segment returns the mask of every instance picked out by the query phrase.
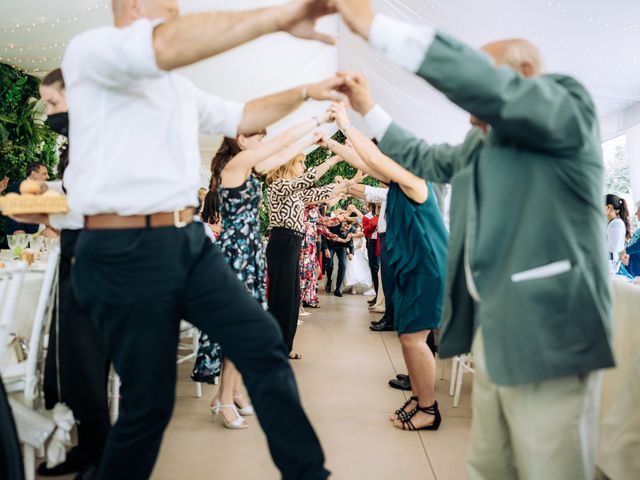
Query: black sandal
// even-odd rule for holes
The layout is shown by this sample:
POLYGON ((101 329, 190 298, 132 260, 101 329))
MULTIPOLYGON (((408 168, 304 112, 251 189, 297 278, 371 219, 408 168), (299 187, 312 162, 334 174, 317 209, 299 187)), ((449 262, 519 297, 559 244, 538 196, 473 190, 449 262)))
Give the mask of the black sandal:
POLYGON ((418 397, 416 396, 411 396, 404 404, 403 406, 395 411, 395 415, 397 419, 400 419, 405 416, 410 414, 413 410, 409 412, 405 411, 405 409, 412 401, 416 401, 417 404, 418 400, 418 397))
POLYGON ((412 431, 423 430, 438 430, 441 423, 441 416, 438 407, 437 400, 434 404, 428 407, 421 407, 419 406, 413 409, 409 414, 398 418, 401 422, 402 426, 402 430, 412 431), (427 413, 434 416, 434 421, 429 425, 417 428, 413 425, 412 418, 419 412, 427 413))

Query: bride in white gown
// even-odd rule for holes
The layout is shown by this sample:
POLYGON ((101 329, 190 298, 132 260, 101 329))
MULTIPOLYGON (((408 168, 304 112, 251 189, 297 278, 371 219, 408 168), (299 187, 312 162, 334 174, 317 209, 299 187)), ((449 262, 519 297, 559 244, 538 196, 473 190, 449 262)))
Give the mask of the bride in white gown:
MULTIPOLYGON (((356 290, 364 291, 366 296, 372 288, 373 283, 369 266, 368 257, 366 246, 366 239, 362 237, 354 239, 354 253, 352 258, 348 260, 343 285, 343 291, 348 288, 352 288, 352 293, 356 294, 356 290)), ((361 231, 358 225, 358 234, 361 231)))

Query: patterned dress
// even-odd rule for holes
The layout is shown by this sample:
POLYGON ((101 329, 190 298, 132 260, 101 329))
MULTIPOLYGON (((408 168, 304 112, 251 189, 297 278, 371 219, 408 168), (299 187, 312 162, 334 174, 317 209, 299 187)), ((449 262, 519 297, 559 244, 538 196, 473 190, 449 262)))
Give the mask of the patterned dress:
POLYGON ((313 305, 318 304, 317 287, 317 281, 315 272, 318 265, 318 259, 316 249, 317 235, 317 221, 319 217, 319 213, 317 207, 306 207, 304 214, 304 238, 302 244, 300 256, 300 271, 301 301, 313 305))
MULTIPOLYGON (((266 269, 264 248, 259 229, 259 209, 261 201, 261 187, 258 178, 252 173, 245 184, 239 187, 230 189, 220 188, 222 230, 216 242, 230 266, 254 298, 266 309, 266 269)), ((212 384, 220 373, 222 361, 222 352, 219 344, 210 340, 206 334, 201 333, 198 352, 191 378, 195 381, 212 384)))

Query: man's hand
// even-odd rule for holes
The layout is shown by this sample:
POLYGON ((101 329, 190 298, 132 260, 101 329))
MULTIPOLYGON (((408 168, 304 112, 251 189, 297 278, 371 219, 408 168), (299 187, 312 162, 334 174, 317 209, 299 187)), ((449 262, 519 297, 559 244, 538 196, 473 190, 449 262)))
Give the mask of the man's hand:
POLYGON ((331 78, 315 83, 307 85, 307 97, 319 101, 327 100, 335 102, 346 101, 347 99, 344 93, 340 93, 346 88, 345 83, 345 78, 337 75, 331 78))
POLYGON ((346 109, 343 103, 336 102, 330 107, 329 112, 332 118, 336 123, 339 128, 344 131, 345 128, 351 125, 346 109))
POLYGON ((368 39, 370 29, 374 18, 374 14, 370 0, 335 0, 334 2, 344 21, 351 30, 366 40, 368 39))
POLYGON ((278 21, 279 30, 286 32, 297 38, 315 40, 332 45, 335 45, 335 37, 317 32, 315 28, 317 19, 330 14, 336 13, 336 9, 332 2, 328 0, 297 0, 287 4, 280 8, 280 15, 278 21))
POLYGON ((5 176, 0 182, 0 193, 2 193, 7 188, 9 180, 9 178, 5 176))
POLYGON ((344 80, 344 84, 342 90, 347 96, 352 109, 364 116, 375 106, 375 102, 370 94, 368 82, 365 76, 360 73, 354 72, 338 72, 338 77, 340 77, 344 80))

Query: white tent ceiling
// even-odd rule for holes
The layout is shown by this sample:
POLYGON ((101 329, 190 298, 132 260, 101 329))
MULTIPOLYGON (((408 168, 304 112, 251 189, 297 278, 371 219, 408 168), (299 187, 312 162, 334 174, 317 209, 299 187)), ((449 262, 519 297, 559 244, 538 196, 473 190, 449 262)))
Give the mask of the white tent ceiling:
MULTIPOLYGON (((375 0, 376 9, 410 21, 430 23, 477 47, 493 39, 517 36, 528 38, 539 45, 544 55, 548 70, 570 73, 584 82, 595 97, 601 116, 619 114, 637 107, 640 102, 640 61, 636 52, 640 39, 640 2, 631 0, 552 0, 493 0, 481 2, 474 0, 375 0)), ((338 68, 365 71, 369 77, 375 97, 401 123, 433 141, 458 141, 467 128, 466 115, 451 105, 425 83, 401 70, 368 48, 362 41, 351 34, 334 17, 324 21, 321 28, 326 31, 338 31, 341 37, 337 48, 296 40, 280 34, 267 37, 186 69, 185 73, 201 88, 230 99, 245 100, 328 76, 338 68)), ((110 0, 3 1, 0 7, 0 61, 14 65, 36 74, 41 74, 59 65, 66 41, 85 29, 111 23, 110 0)), ((284 2, 275 0, 182 0, 183 13, 206 10, 254 8, 284 2)), ((309 104, 300 112, 273 128, 273 132, 322 107, 309 104)), ((203 138, 203 156, 209 159, 214 142, 203 138)))

